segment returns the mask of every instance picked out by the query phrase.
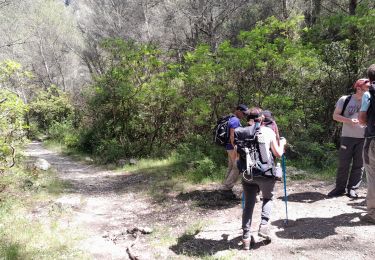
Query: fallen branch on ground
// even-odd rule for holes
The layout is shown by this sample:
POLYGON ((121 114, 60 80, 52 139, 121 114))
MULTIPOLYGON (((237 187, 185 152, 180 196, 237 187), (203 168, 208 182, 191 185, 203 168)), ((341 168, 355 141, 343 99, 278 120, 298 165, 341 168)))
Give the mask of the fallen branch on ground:
POLYGON ((136 244, 139 238, 139 234, 140 232, 136 231, 138 232, 133 233, 133 237, 135 234, 135 240, 127 247, 126 251, 129 256, 130 259, 133 260, 137 260, 140 258, 137 255, 136 256, 132 250, 132 247, 136 244))

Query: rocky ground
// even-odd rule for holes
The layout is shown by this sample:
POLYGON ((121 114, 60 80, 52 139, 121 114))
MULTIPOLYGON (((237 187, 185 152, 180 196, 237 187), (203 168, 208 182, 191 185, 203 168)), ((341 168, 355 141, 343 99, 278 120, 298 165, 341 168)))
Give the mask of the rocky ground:
MULTIPOLYGON (((30 144, 26 154, 32 157, 46 159, 56 171, 60 178, 70 183, 69 187, 56 201, 52 201, 47 205, 41 205, 33 211, 34 217, 48 218, 48 214, 43 214, 43 209, 54 204, 70 213, 61 219, 61 224, 82 234, 82 240, 78 247, 89 255, 89 259, 198 259, 202 258, 219 259, 373 259, 375 255, 375 226, 360 222, 359 216, 365 214, 365 184, 359 189, 359 199, 351 199, 345 196, 337 198, 328 199, 325 194, 333 188, 332 184, 319 181, 308 180, 288 182, 288 223, 286 223, 286 213, 283 199, 283 185, 280 181, 277 185, 277 192, 271 226, 273 237, 272 243, 268 244, 260 239, 250 251, 241 251, 241 202, 237 200, 228 200, 218 190, 218 185, 206 185, 192 188, 182 193, 173 192, 165 188, 162 198, 151 197, 147 191, 154 185, 155 179, 151 175, 140 172, 135 173, 111 171, 69 158, 43 148, 41 143, 35 142, 30 144)), ((260 218, 261 200, 256 206, 252 228, 255 236, 260 218)), ((241 193, 241 185, 236 185, 237 194, 241 193)))

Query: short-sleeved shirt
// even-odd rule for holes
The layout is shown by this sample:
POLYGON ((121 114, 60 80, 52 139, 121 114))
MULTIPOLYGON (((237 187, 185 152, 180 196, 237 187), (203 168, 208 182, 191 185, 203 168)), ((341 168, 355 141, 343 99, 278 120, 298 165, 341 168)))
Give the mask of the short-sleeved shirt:
MULTIPOLYGON (((364 138, 365 128, 359 124, 353 125, 350 123, 343 123, 342 131, 341 136, 343 137, 364 138)), ((361 100, 357 100, 353 95, 350 100, 345 109, 343 116, 347 118, 354 119, 358 119, 359 113, 361 106, 361 100)), ((344 103, 347 96, 342 96, 337 102, 335 107, 342 110, 343 108, 344 103)))
MULTIPOLYGON (((235 116, 234 116, 229 119, 228 123, 229 135, 230 133, 230 129, 235 129, 239 127, 241 127, 240 119, 235 116)), ((226 145, 226 150, 233 150, 234 148, 230 142, 230 139, 226 145)))
POLYGON ((363 94, 362 99, 360 111, 363 112, 367 112, 368 109, 370 104, 370 94, 368 91, 363 94))

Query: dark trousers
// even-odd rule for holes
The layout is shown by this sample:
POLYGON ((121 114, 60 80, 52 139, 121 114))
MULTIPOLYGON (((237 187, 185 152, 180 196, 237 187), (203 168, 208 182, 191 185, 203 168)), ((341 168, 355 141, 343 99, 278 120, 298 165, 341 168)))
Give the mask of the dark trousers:
POLYGON ((250 237, 250 231, 252 219, 253 212, 256 201, 256 196, 259 190, 262 192, 263 201, 262 206, 261 220, 261 224, 267 224, 270 218, 271 213, 273 204, 272 202, 274 193, 275 179, 273 178, 260 177, 256 178, 250 183, 244 182, 242 183, 244 196, 244 207, 242 216, 242 220, 243 238, 246 239, 250 237))
POLYGON ((362 154, 364 142, 364 138, 341 137, 339 153, 339 159, 336 180, 336 188, 340 190, 349 189, 357 189, 361 183, 363 172, 363 158, 362 154))

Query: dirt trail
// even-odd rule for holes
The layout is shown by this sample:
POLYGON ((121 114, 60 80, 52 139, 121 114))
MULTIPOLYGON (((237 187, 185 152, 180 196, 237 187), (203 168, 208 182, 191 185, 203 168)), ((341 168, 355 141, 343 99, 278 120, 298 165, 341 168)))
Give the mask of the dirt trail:
MULTIPOLYGON (((246 252, 241 250, 241 206, 239 201, 229 201, 224 199, 221 193, 216 191, 217 185, 202 186, 181 194, 165 191, 165 196, 163 200, 153 198, 146 194, 155 180, 148 174, 110 171, 74 160, 43 148, 39 142, 32 142, 26 151, 29 156, 46 159, 57 172, 59 177, 71 184, 64 194, 53 203, 65 209, 69 209, 70 215, 60 221, 69 228, 75 228, 86 238, 77 246, 88 254, 91 259, 130 259, 126 249, 136 240, 129 231, 136 227, 150 227, 155 231, 150 234, 140 234, 137 241, 131 249, 141 259, 197 259, 210 256, 214 259, 338 259, 373 259, 375 255, 375 226, 359 222, 359 216, 365 212, 365 187, 359 189, 360 199, 354 200, 344 197, 327 199, 325 195, 333 186, 326 183, 315 181, 296 181, 288 183, 288 202, 289 224, 284 226, 285 205, 282 200, 283 192, 282 183, 278 183, 272 219, 272 227, 273 239, 270 245, 259 241, 252 250, 246 252), (193 228, 201 226, 195 234, 193 228)), ((261 201, 256 205, 252 227, 255 234, 259 222, 261 201)), ((236 190, 239 194, 241 187, 237 184, 236 190)))

